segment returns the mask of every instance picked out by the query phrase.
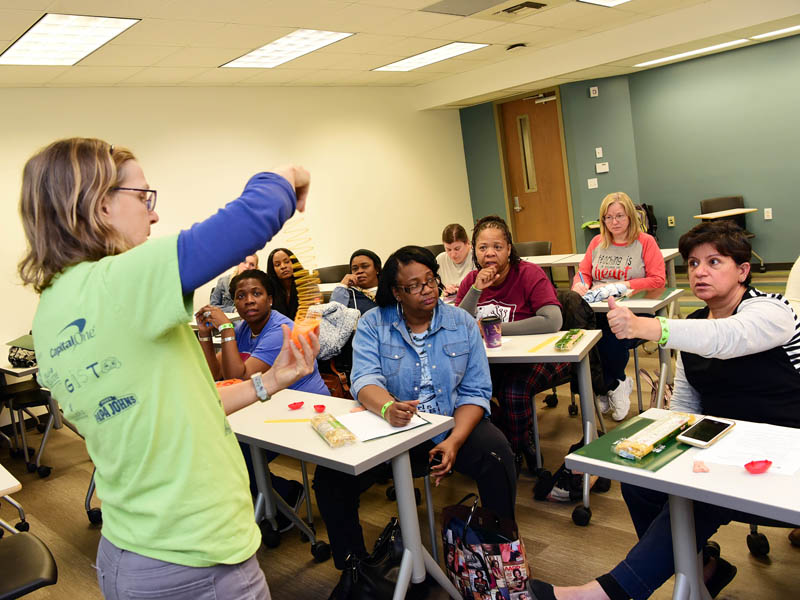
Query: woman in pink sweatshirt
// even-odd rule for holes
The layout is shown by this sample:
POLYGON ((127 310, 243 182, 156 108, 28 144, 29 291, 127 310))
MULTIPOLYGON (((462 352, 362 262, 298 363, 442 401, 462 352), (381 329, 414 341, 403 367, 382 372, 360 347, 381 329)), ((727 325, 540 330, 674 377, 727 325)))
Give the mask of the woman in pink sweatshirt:
MULTIPOLYGON (((665 267, 663 257, 655 239, 642 231, 639 218, 630 197, 622 191, 607 195, 603 200, 600 209, 600 234, 593 238, 579 267, 579 273, 574 279, 572 289, 583 296, 590 289, 613 283, 623 283, 632 290, 662 288, 665 284, 665 267)), ((630 349, 639 341, 635 340, 619 340, 611 333, 604 314, 597 313, 598 326, 603 330, 603 336, 598 346, 602 359, 607 395, 598 397, 604 413, 611 409, 613 420, 620 421, 627 417, 630 406, 630 396, 633 386, 633 379, 624 375, 630 349)))

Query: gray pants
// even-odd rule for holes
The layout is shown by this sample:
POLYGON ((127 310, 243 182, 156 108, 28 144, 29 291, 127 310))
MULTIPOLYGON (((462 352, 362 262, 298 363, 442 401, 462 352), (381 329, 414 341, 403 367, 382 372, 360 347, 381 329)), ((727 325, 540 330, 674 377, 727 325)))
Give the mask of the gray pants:
POLYGON ((230 565, 221 564, 210 567, 191 567, 165 562, 120 549, 101 536, 96 561, 98 582, 105 600, 167 599, 172 600, 270 600, 271 596, 263 573, 254 555, 240 564, 230 565))

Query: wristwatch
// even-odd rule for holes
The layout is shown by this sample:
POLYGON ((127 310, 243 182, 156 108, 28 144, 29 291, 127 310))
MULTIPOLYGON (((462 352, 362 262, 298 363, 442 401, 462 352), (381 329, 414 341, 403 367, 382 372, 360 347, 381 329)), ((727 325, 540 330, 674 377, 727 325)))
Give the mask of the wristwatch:
POLYGON ((271 396, 265 386, 262 377, 262 373, 256 373, 250 376, 253 383, 257 397, 261 402, 265 402, 270 400, 271 396))

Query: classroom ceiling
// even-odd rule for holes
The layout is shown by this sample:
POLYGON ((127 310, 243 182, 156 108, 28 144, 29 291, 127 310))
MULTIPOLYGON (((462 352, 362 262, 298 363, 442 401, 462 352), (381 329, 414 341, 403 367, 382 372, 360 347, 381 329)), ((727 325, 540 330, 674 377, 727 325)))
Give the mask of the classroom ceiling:
POLYGON ((46 13, 139 18, 140 22, 72 67, 0 66, 0 87, 295 86, 382 86, 415 88, 419 108, 461 107, 541 89, 567 82, 636 72, 635 63, 800 24, 799 0, 633 0, 612 9, 571 0, 538 0, 547 6, 500 17, 494 13, 523 1, 479 0, 205 0, 0 0, 0 53, 46 13), (353 36, 272 69, 218 68, 223 64, 298 28, 353 32, 353 36), (409 72, 377 72, 372 69, 454 41, 486 43, 486 48, 409 72), (477 12, 466 17, 437 11, 477 12), (517 50, 506 50, 511 44, 526 44, 517 50))

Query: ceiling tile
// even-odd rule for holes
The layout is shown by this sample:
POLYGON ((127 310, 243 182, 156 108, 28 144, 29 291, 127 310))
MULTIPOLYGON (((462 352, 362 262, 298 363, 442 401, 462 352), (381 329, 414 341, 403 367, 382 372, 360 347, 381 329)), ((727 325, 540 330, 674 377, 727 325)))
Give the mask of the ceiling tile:
POLYGON ((580 31, 552 28, 543 28, 532 35, 530 39, 525 41, 534 48, 543 48, 562 44, 577 39, 591 35, 591 31, 580 31))
POLYGON ((248 25, 232 23, 227 23, 199 42, 190 45, 195 46, 233 48, 243 48, 256 49, 293 32, 297 28, 283 27, 271 27, 263 25, 248 25))
POLYGON ((480 66, 473 61, 469 61, 458 58, 452 58, 428 65, 415 70, 424 73, 449 73, 447 74, 459 73, 471 70, 480 66))
POLYGON ((328 68, 337 63, 339 54, 322 50, 310 53, 297 58, 275 68, 284 68, 304 70, 315 70, 328 68))
POLYGON ((16 40, 40 18, 44 13, 39 11, 21 10, 14 10, 0 9, 0 39, 16 40))
POLYGON ((242 81, 238 85, 248 85, 252 84, 256 85, 288 83, 301 77, 307 73, 307 71, 285 68, 287 69, 261 69, 259 73, 242 81))
POLYGON ((402 59, 405 56, 395 55, 363 54, 338 54, 335 63, 331 64, 329 68, 336 70, 368 71, 385 65, 402 59))
POLYGON ((67 86, 90 85, 113 85, 132 76, 142 68, 140 67, 116 67, 95 66, 91 67, 81 66, 75 66, 48 82, 47 86, 67 86))
POLYGON ((686 8, 710 1, 708 0, 634 0, 619 7, 627 11, 652 15, 658 15, 686 8))
POLYGON ((376 33, 395 35, 401 35, 414 36, 461 20, 463 17, 435 13, 415 12, 410 12, 403 15, 373 26, 366 30, 376 33))
POLYGON ((0 0, 0 9, 20 9, 40 11, 44 11, 52 2, 52 0, 0 0))
POLYGON ((161 45, 184 46, 195 44, 200 45, 206 40, 212 37, 215 33, 223 28, 224 23, 192 21, 179 21, 160 19, 146 19, 131 27, 117 38, 120 43, 132 45, 150 45, 154 44, 161 45))
POLYGON ((150 66, 179 50, 176 46, 142 46, 128 45, 111 42, 102 47, 79 62, 79 66, 150 66))
POLYGON ((498 27, 498 23, 482 19, 463 17, 447 24, 426 31, 420 34, 423 37, 427 37, 451 41, 464 41, 470 36, 489 31, 498 27))
POLYGON ((396 41, 381 48, 380 52, 384 54, 395 54, 399 55, 403 58, 411 56, 446 45, 448 42, 444 40, 435 40, 426 38, 414 37, 400 38, 402 39, 395 38, 396 41))
POLYGON ((332 45, 332 49, 338 53, 363 53, 367 52, 374 53, 380 53, 385 52, 386 48, 398 43, 406 39, 404 36, 392 36, 363 33, 357 33, 357 34, 344 39, 332 45))
POLYGON ((160 67, 197 67, 216 68, 241 56, 251 50, 247 48, 232 49, 224 48, 192 47, 188 47, 179 49, 156 63, 160 67))
POLYGON ((12 85, 16 86, 33 85, 39 85, 44 84, 70 69, 72 67, 38 66, 14 66, 0 65, 0 86, 12 85))
POLYGON ((570 27, 566 24, 574 21, 580 21, 593 18, 598 19, 604 19, 608 18, 608 13, 614 13, 617 9, 604 7, 578 2, 572 2, 520 19, 519 23, 549 27, 561 26, 566 28, 570 27))
POLYGON ((357 3, 361 4, 394 8, 409 10, 419 10, 432 4, 437 0, 357 0, 357 3))
POLYGON ((502 44, 507 43, 525 42, 532 38, 536 32, 543 28, 530 25, 522 25, 514 23, 508 24, 504 24, 484 32, 470 36, 461 41, 502 44))
POLYGON ((346 7, 327 16, 325 20, 326 27, 336 31, 348 31, 392 34, 392 31, 379 31, 381 25, 393 22, 408 14, 415 14, 406 10, 359 4, 351 4, 346 7))
POLYGON ((207 70, 203 68, 152 67, 146 67, 137 72, 129 78, 124 80, 119 83, 121 85, 172 85, 177 84, 202 73, 207 70))
POLYGON ((51 0, 47 5, 46 10, 50 13, 57 13, 81 15, 116 17, 135 18, 156 17, 165 6, 169 4, 169 0, 51 0))
POLYGON ((213 69, 209 69, 197 75, 185 80, 181 85, 228 85, 238 83, 252 77, 262 70, 261 69, 239 68, 228 68, 224 69, 218 68, 213 69))

